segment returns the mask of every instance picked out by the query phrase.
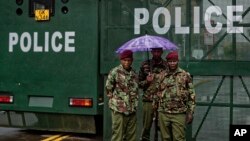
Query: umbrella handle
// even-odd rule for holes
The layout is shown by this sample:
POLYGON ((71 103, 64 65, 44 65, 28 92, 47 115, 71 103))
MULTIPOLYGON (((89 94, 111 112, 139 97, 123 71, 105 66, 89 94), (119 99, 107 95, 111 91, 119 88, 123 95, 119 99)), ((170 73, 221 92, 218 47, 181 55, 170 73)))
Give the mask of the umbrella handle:
POLYGON ((150 65, 150 73, 152 73, 152 66, 153 68, 151 61, 149 65, 150 65))
POLYGON ((150 73, 152 73, 152 64, 149 58, 149 51, 147 47, 147 58, 150 68, 150 73))

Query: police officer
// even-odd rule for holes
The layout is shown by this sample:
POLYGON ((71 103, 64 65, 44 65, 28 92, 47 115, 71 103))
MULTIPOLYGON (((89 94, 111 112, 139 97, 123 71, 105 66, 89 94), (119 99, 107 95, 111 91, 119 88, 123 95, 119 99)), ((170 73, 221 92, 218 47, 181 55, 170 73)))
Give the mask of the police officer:
POLYGON ((185 136, 186 124, 192 123, 194 110, 195 106, 195 93, 190 74, 184 70, 178 67, 179 58, 178 60, 178 52, 174 52, 170 52, 166 57, 168 66, 168 70, 162 72, 159 76, 159 89, 158 98, 160 99, 159 103, 158 112, 160 129, 162 137, 162 141, 186 141, 185 136))
POLYGON ((111 141, 136 141, 136 111, 138 104, 138 78, 135 72, 131 66, 133 61, 133 55, 132 51, 128 50, 124 50, 120 55, 120 65, 112 69, 109 74, 106 83, 106 89, 107 95, 109 99, 109 106, 111 110, 112 124, 112 137, 111 141))
POLYGON ((143 100, 143 126, 141 138, 142 141, 149 141, 150 139, 150 132, 154 116, 154 112, 152 104, 153 99, 153 95, 155 95, 157 91, 156 86, 155 80, 154 76, 162 71, 166 69, 166 61, 164 61, 161 57, 163 52, 162 48, 154 48, 151 50, 152 58, 152 59, 144 61, 141 66, 140 68, 139 75, 139 86, 143 91, 142 102, 143 100))

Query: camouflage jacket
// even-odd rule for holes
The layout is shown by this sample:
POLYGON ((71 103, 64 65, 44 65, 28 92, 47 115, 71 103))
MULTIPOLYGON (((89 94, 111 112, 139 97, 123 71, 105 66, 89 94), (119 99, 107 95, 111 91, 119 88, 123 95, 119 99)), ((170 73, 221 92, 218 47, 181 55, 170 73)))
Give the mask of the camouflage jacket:
POLYGON ((132 68, 130 72, 129 72, 125 70, 122 66, 123 65, 119 65, 111 70, 108 76, 106 83, 106 89, 107 95, 109 98, 109 105, 110 109, 114 110, 114 111, 128 115, 132 113, 137 112, 136 111, 138 104, 138 78, 134 70, 132 68))
POLYGON ((169 71, 164 71, 160 74, 158 79, 159 87, 158 89, 159 91, 157 95, 158 97, 157 99, 159 103, 158 111, 160 111, 168 113, 182 113, 189 112, 193 113, 194 112, 195 104, 195 93, 194 88, 192 83, 192 79, 189 73, 180 68, 176 68, 178 69, 173 73, 167 72, 169 71))
POLYGON ((151 59, 143 62, 140 68, 139 75, 139 86, 143 91, 143 98, 142 96, 143 101, 153 101, 153 94, 154 96, 157 92, 156 85, 158 84, 154 83, 157 81, 155 80, 149 84, 147 82, 146 78, 148 74, 150 71, 150 66, 152 69, 152 74, 158 74, 167 68, 166 61, 165 62, 162 58, 161 61, 158 63, 157 63, 152 59, 151 59))

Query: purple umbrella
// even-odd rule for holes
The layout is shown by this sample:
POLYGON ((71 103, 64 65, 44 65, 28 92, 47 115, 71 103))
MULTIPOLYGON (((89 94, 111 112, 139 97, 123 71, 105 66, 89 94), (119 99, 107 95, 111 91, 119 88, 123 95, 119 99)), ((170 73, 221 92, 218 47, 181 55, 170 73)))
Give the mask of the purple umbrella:
POLYGON ((146 33, 146 35, 135 38, 130 40, 121 46, 121 47, 116 50, 116 53, 119 53, 125 50, 130 50, 134 52, 141 51, 151 51, 152 48, 162 48, 164 50, 168 50, 173 51, 171 50, 176 50, 178 49, 177 45, 176 45, 167 39, 163 37, 157 36, 147 35, 146 33))

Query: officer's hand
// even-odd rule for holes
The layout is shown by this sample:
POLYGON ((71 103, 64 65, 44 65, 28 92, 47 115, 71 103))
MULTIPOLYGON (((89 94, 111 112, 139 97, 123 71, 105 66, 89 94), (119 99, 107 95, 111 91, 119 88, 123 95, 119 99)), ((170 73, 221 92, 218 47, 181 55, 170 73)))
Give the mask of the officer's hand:
POLYGON ((150 73, 146 76, 148 77, 146 78, 148 83, 151 83, 153 81, 154 77, 154 75, 150 73))
POLYGON ((155 103, 152 105, 153 111, 157 111, 158 107, 159 106, 155 103))
POLYGON ((186 124, 191 124, 193 120, 193 113, 188 112, 186 115, 186 124))
POLYGON ((148 64, 145 64, 143 67, 143 71, 147 74, 151 73, 150 72, 150 68, 148 64))
POLYGON ((109 93, 108 91, 107 96, 109 99, 113 97, 113 95, 110 91, 109 93))

